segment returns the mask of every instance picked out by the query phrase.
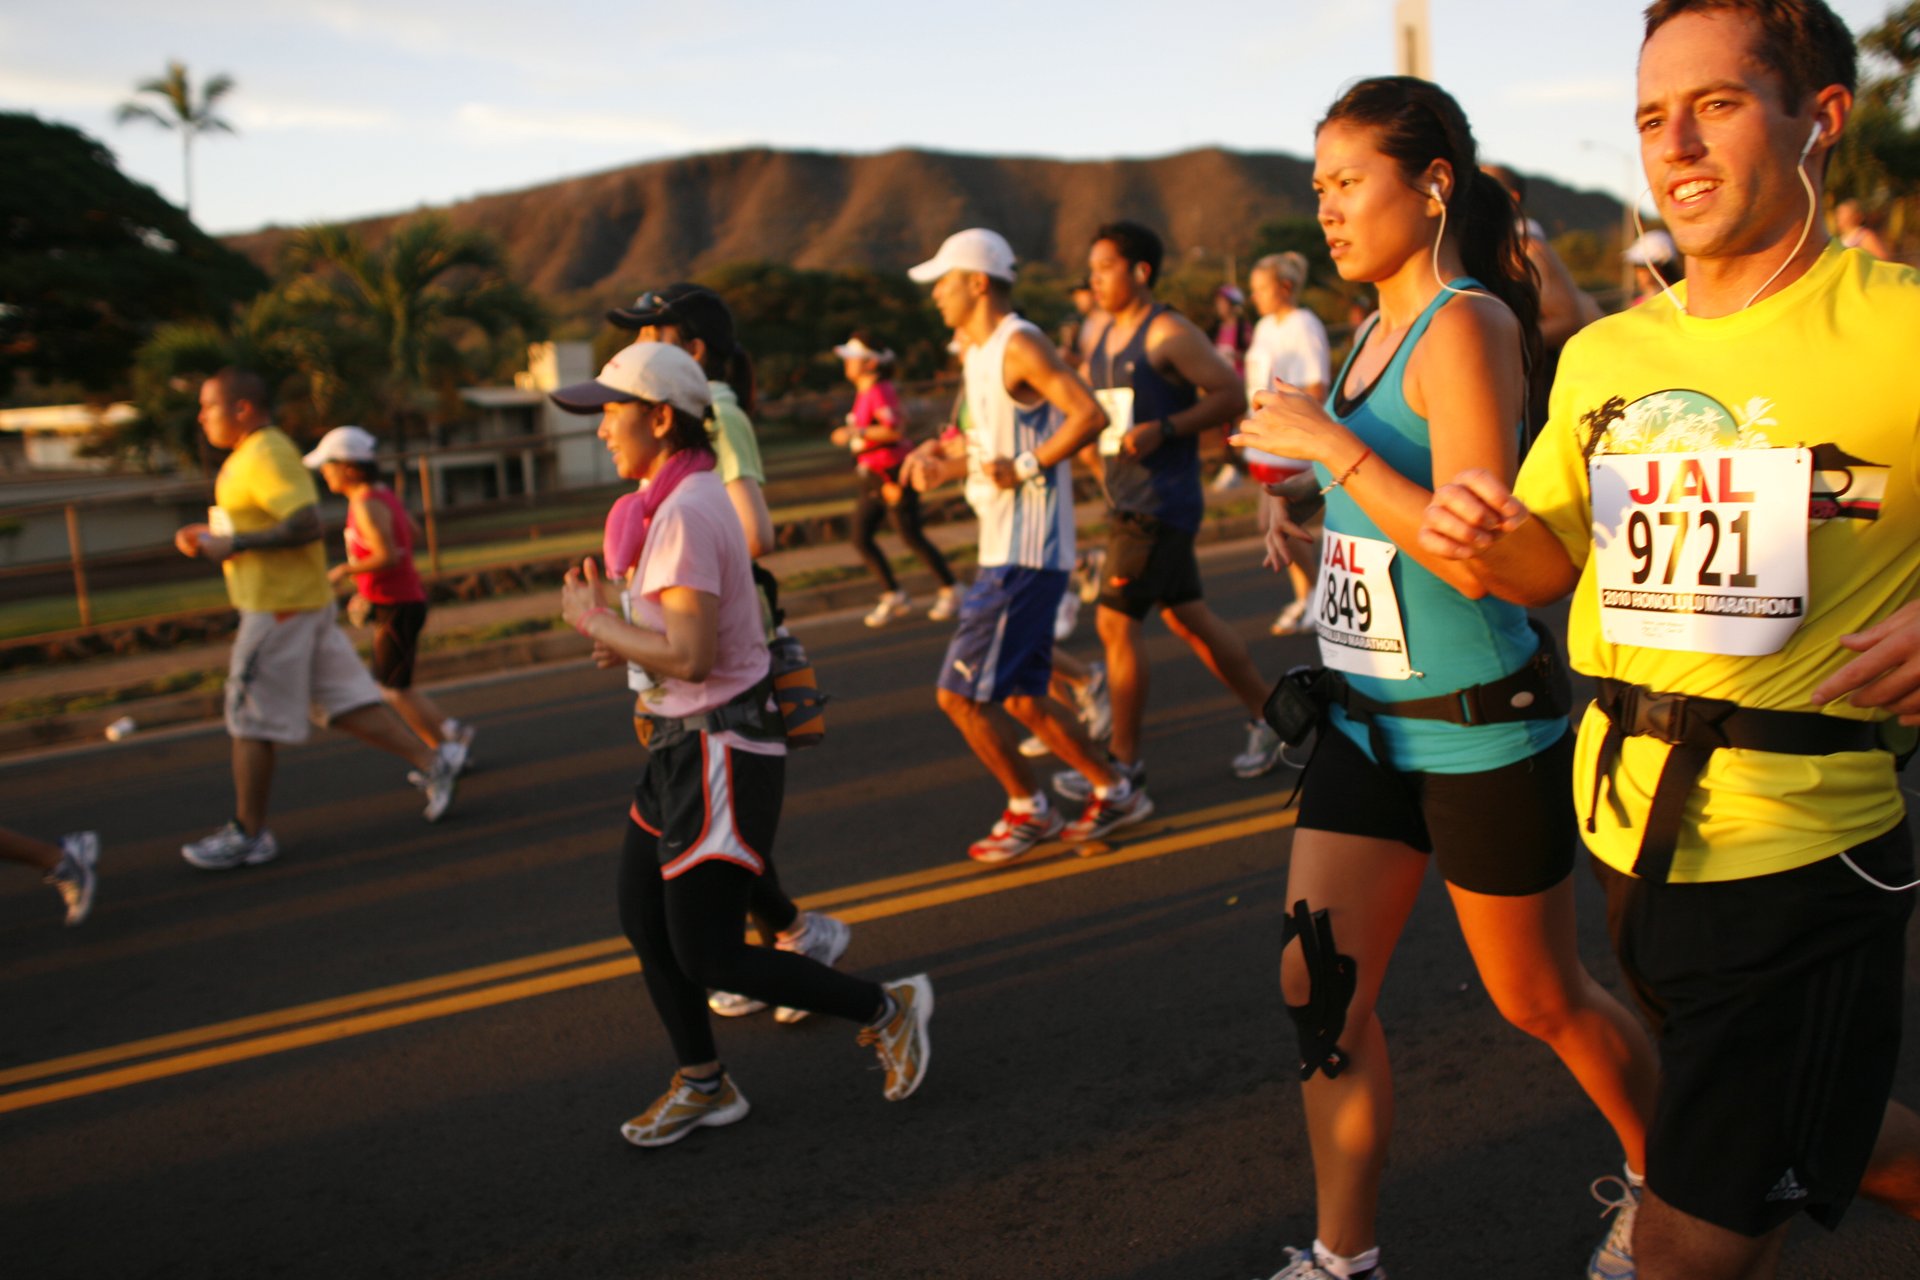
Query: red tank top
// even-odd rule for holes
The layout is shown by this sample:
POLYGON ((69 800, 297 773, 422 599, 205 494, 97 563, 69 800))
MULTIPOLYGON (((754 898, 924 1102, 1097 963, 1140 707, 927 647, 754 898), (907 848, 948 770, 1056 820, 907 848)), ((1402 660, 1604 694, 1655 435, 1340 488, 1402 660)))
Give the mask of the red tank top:
MULTIPOLYGON (((380 485, 369 488, 369 499, 385 504, 391 516, 391 543, 396 555, 395 561, 384 569, 355 575, 355 584, 360 595, 375 604, 392 604, 424 602, 424 589, 412 557, 413 528, 405 508, 391 490, 380 485)), ((358 560, 373 555, 373 548, 363 539, 350 516, 345 527, 345 545, 349 560, 358 560)))

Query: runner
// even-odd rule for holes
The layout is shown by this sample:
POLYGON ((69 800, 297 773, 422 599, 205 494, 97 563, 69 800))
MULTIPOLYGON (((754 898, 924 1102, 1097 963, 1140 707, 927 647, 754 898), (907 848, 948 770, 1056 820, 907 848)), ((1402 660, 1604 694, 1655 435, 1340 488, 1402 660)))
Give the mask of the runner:
MULTIPOLYGON (((693 357, 707 377, 710 400, 708 435, 717 471, 745 536, 770 640, 786 636, 776 578, 757 561, 773 547, 772 520, 763 496, 764 468, 750 414, 755 407, 755 383, 751 358, 737 339, 734 318, 725 301, 714 291, 695 284, 677 283, 658 291, 642 292, 631 307, 609 310, 606 318, 617 327, 635 331, 635 342, 663 342, 680 347, 693 357)), ((843 921, 820 913, 802 912, 784 891, 769 850, 765 850, 763 871, 750 882, 750 916, 763 944, 797 952, 831 966, 849 946, 850 931, 843 921)), ((710 1010, 724 1017, 742 1017, 764 1010, 768 1005, 741 993, 719 990, 710 995, 710 1010)), ((804 1008, 784 1006, 775 1010, 776 1021, 793 1024, 808 1016, 804 1008)))
POLYGON ((917 448, 906 464, 907 481, 923 491, 964 476, 967 497, 979 520, 979 572, 961 603, 959 621, 938 680, 938 702, 1007 795, 1006 809, 989 834, 969 847, 969 857, 988 864, 1017 858, 1050 839, 1084 843, 1147 817, 1154 807, 1145 790, 1101 762, 1067 707, 1049 697, 1055 612, 1073 563, 1075 538, 1070 459, 1105 423, 1097 402, 1038 330, 1010 309, 1015 255, 999 234, 977 227, 950 235, 933 258, 910 269, 910 279, 929 284, 943 320, 964 342, 967 432, 917 448), (989 708, 995 701, 1086 780, 1088 801, 1078 820, 1068 824, 1056 813, 989 708))
POLYGON ((350 506, 344 533, 347 561, 328 570, 328 581, 335 585, 352 577, 356 592, 348 607, 349 618, 358 626, 370 621, 375 631, 373 673, 389 705, 428 747, 447 750, 463 773, 470 765, 470 750, 477 730, 445 714, 428 696, 411 686, 419 638, 428 613, 425 590, 412 554, 416 531, 403 503, 383 481, 376 459, 377 438, 357 425, 331 429, 303 459, 306 468, 319 470, 330 491, 347 497, 350 506))
POLYGON ((1890 260, 1891 255, 1885 242, 1867 222, 1859 201, 1851 198, 1840 202, 1835 206, 1833 220, 1840 244, 1849 249, 1857 248, 1879 259, 1890 260))
POLYGON ((622 478, 640 482, 640 490, 617 501, 607 520, 605 579, 591 558, 567 574, 561 599, 565 620, 593 641, 604 665, 627 665, 638 727, 649 750, 626 830, 619 885, 621 923, 641 962, 647 989, 681 1064, 665 1094, 620 1130, 637 1147, 668 1146, 700 1127, 733 1124, 750 1109, 718 1058, 709 1023, 707 988, 739 992, 759 1001, 840 1016, 861 1024, 860 1043, 875 1047, 886 1074, 884 1096, 900 1101, 918 1089, 931 1057, 927 1029, 935 998, 925 974, 882 986, 848 976, 793 950, 747 946, 739 931, 751 887, 773 842, 783 797, 786 744, 771 692, 770 663, 759 597, 739 520, 718 477, 705 421, 713 403, 702 368, 677 346, 641 341, 617 353, 595 380, 551 393, 568 413, 602 413, 599 431, 622 478))
MULTIPOLYGON (((1276 767, 1282 746, 1260 715, 1268 690, 1239 636, 1207 608, 1193 547, 1204 509, 1198 449, 1200 432, 1238 420, 1247 405, 1244 390, 1233 369, 1192 322, 1152 298, 1163 252, 1159 236, 1137 223, 1115 222, 1097 231, 1089 255, 1089 271, 1098 301, 1112 318, 1089 359, 1090 380, 1110 422, 1100 437, 1100 463, 1111 520, 1096 624, 1105 650, 1114 711, 1110 758, 1136 784, 1146 778, 1139 742, 1148 689, 1148 666, 1140 640, 1141 621, 1154 610, 1248 711, 1247 746, 1231 763, 1236 776, 1253 779, 1276 767)), ((1085 779, 1069 772, 1055 776, 1055 787, 1071 800, 1086 796, 1085 779)))
POLYGON ((97 867, 100 843, 96 831, 83 831, 66 834, 55 845, 0 827, 0 859, 39 868, 46 883, 58 891, 66 905, 65 924, 70 927, 83 923, 90 913, 98 879, 97 867))
POLYGON ((1518 224, 1524 252, 1533 269, 1540 296, 1539 326, 1543 347, 1542 365, 1529 373, 1527 421, 1530 439, 1546 422, 1549 392, 1562 348, 1572 335, 1601 316, 1599 304, 1577 286, 1538 222, 1524 213, 1526 184, 1520 174, 1504 165, 1482 164, 1482 170, 1499 182, 1521 214, 1518 224))
POLYGON ((1913 458, 1920 389, 1910 370, 1920 339, 1920 276, 1828 243, 1818 215, 1824 168, 1851 111, 1856 53, 1845 25, 1818 0, 1661 1, 1648 10, 1636 92, 1641 152, 1655 203, 1689 263, 1685 288, 1587 328, 1567 347, 1548 425, 1513 488, 1486 470, 1457 471, 1426 514, 1421 541, 1503 599, 1539 604, 1573 593, 1569 641, 1574 663, 1600 683, 1581 725, 1572 793, 1603 886, 1621 966, 1657 1029, 1661 1087, 1632 1247, 1642 1278, 1773 1276, 1788 1222, 1802 1210, 1832 1228, 1857 1191, 1920 1217, 1920 1118, 1889 1099, 1899 1039, 1913 860, 1894 763, 1881 732, 1920 720, 1920 494, 1913 458))
POLYGON ((943 556, 922 531, 918 491, 900 481, 899 469, 911 449, 905 434, 905 414, 893 379, 894 353, 883 344, 856 333, 848 342, 832 349, 858 393, 845 425, 832 432, 831 442, 853 450, 861 487, 852 527, 852 544, 885 589, 877 606, 864 618, 867 626, 876 628, 911 611, 911 602, 873 538, 882 520, 890 518, 897 536, 924 561, 941 585, 927 618, 940 622, 952 617, 956 607, 954 574, 943 556))
MULTIPOLYGON (((1246 358, 1245 383, 1249 399, 1272 388, 1275 379, 1297 388, 1316 401, 1324 399, 1331 375, 1328 336, 1319 318, 1299 301, 1309 271, 1305 256, 1291 251, 1262 257, 1252 268, 1248 282, 1259 317, 1246 358)), ((1275 548, 1273 561, 1284 566, 1296 595, 1269 627, 1273 635, 1299 634, 1313 630, 1307 615, 1315 573, 1312 552, 1289 556, 1275 548)), ((1254 450, 1245 455, 1250 476, 1265 488, 1311 472, 1310 464, 1254 450)), ((1275 495, 1269 491, 1260 498, 1259 509, 1262 531, 1271 540, 1276 534, 1276 516, 1282 514, 1275 495)))
POLYGON ((1518 607, 1485 598, 1471 572, 1416 545, 1431 476, 1471 464, 1511 477, 1524 433, 1525 367, 1537 345, 1535 295, 1517 240, 1512 202, 1474 163, 1475 141, 1455 100, 1427 81, 1393 77, 1361 81, 1335 103, 1317 129, 1314 178, 1319 220, 1341 277, 1377 284, 1381 310, 1359 338, 1325 408, 1292 387, 1264 395, 1240 442, 1314 463, 1326 498, 1326 537, 1314 606, 1325 667, 1307 683, 1285 680, 1320 733, 1305 775, 1289 870, 1280 978, 1285 1004, 1300 1036, 1300 1070, 1317 1194, 1317 1236, 1310 1251, 1290 1250, 1283 1278, 1384 1277, 1375 1217, 1393 1117, 1392 1081, 1376 999, 1430 861, 1437 864, 1481 979, 1504 1018, 1552 1047, 1615 1130, 1631 1171, 1641 1170, 1656 1067, 1648 1040, 1630 1014, 1587 975, 1576 952, 1573 886, 1574 814, 1565 782, 1573 750, 1565 716, 1568 693, 1553 643, 1518 607))

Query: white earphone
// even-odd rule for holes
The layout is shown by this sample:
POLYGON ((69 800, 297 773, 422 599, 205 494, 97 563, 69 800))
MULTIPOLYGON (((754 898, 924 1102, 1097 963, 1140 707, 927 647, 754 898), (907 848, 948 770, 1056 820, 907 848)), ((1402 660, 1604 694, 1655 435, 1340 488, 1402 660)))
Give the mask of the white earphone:
POLYGON ((1800 159, 1804 161, 1821 138, 1821 127, 1820 122, 1816 120, 1807 140, 1800 153, 1800 159))

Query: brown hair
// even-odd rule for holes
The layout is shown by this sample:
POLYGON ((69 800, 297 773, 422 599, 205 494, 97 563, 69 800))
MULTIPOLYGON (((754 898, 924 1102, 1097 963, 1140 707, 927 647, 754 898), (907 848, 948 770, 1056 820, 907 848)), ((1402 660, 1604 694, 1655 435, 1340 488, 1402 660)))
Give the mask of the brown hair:
POLYGON ((1785 110, 1797 112, 1807 96, 1836 83, 1851 92, 1857 87, 1857 60, 1854 39, 1845 24, 1820 0, 1657 0, 1646 9, 1644 42, 1670 20, 1688 14, 1734 12, 1748 15, 1760 29, 1753 51, 1762 65, 1778 78, 1785 110))

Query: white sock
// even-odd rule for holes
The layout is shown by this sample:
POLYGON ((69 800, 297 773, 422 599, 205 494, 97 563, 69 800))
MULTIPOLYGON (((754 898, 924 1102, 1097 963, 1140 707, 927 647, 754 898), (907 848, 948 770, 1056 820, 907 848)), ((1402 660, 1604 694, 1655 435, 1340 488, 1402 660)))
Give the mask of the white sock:
POLYGON ((1043 814, 1048 811, 1048 802, 1044 792, 1034 792, 1030 796, 1009 798, 1007 805, 1009 811, 1020 815, 1043 814))
POLYGON ((461 726, 459 721, 452 717, 447 717, 438 728, 442 739, 451 739, 457 737, 461 726))
POLYGON ((1644 1189, 1646 1180, 1644 1174, 1635 1172, 1630 1165, 1623 1163, 1623 1171, 1624 1177, 1629 1186, 1636 1189, 1644 1189))
POLYGON ((1096 786, 1093 790, 1095 795, 1104 800, 1124 801, 1132 795, 1132 785, 1130 779, 1126 773, 1116 769, 1114 773, 1115 781, 1111 786, 1105 787, 1096 786))
POLYGON ((1363 1276, 1378 1266, 1381 1252, 1377 1246, 1351 1257, 1335 1254, 1317 1238, 1313 1241, 1313 1252, 1316 1264, 1336 1277, 1348 1277, 1363 1276))

